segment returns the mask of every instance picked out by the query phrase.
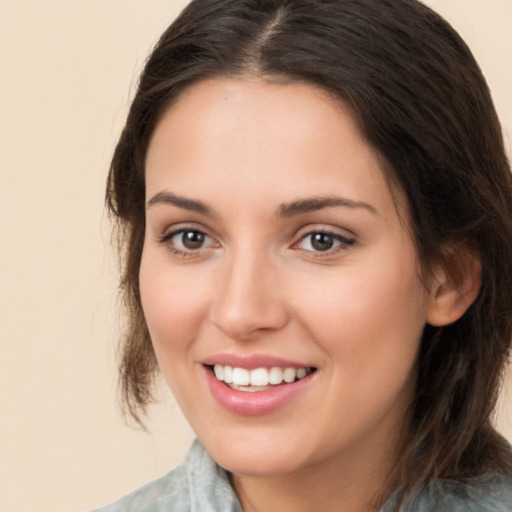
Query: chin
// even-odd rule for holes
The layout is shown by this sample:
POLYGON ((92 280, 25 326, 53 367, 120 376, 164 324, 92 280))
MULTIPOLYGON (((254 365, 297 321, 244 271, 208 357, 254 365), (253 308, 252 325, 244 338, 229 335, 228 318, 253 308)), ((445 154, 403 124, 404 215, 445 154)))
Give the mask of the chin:
POLYGON ((305 465, 307 458, 300 455, 298 450, 279 442, 267 442, 257 441, 247 442, 235 441, 226 436, 225 442, 216 443, 212 446, 208 443, 203 443, 206 449, 217 463, 232 474, 248 476, 274 476, 288 474, 293 472, 305 465))

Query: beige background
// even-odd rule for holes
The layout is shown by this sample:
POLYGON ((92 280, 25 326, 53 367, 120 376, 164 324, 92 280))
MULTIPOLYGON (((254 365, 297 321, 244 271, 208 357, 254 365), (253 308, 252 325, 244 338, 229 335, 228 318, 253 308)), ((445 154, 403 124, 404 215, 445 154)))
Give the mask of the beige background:
MULTIPOLYGON (((116 404, 115 390, 116 284, 103 205, 104 181, 114 142, 121 128, 136 75, 152 43, 186 1, 182 0, 0 0, 0 300, 1 322, 0 396, 0 512, 59 512, 80 510, 105 503, 168 470, 180 460, 193 436, 164 390, 164 404, 153 409, 150 435, 125 427, 116 404)), ((512 0, 430 0, 468 40, 489 80, 510 148, 512 129, 512 33, 509 26, 512 15, 512 0)), ((512 396, 504 397, 499 420, 500 429, 512 440, 512 396)))

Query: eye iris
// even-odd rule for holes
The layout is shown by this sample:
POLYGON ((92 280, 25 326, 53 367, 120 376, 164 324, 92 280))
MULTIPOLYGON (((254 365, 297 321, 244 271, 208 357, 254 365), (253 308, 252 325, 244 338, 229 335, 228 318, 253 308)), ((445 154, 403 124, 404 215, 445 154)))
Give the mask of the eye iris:
POLYGON ((314 249, 318 251, 326 251, 332 248, 334 243, 334 239, 331 235, 323 233, 316 233, 312 235, 311 244, 314 249))
POLYGON ((182 240, 183 246, 189 249, 196 249, 200 248, 203 244, 206 236, 202 233, 197 231, 187 231, 182 234, 182 240))

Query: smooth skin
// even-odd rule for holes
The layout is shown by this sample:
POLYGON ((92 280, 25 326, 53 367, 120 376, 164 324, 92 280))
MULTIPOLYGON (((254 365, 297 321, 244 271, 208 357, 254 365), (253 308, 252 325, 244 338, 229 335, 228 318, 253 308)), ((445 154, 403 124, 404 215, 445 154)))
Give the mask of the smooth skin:
POLYGON ((212 457, 232 474, 232 482, 245 511, 282 511, 343 510, 347 512, 375 510, 374 496, 381 491, 396 454, 414 391, 419 344, 425 324, 442 325, 460 318, 477 293, 478 267, 464 283, 464 294, 442 266, 434 268, 435 280, 424 287, 413 242, 407 230, 407 202, 398 196, 399 215, 376 153, 362 138, 347 107, 312 85, 245 78, 208 80, 192 86, 166 111, 153 134, 146 161, 147 210, 146 233, 140 272, 142 303, 161 371, 196 434, 212 457), (225 410, 213 397, 206 382, 204 360, 218 354, 263 354, 292 360, 317 369, 299 395, 273 413, 248 417, 225 410))

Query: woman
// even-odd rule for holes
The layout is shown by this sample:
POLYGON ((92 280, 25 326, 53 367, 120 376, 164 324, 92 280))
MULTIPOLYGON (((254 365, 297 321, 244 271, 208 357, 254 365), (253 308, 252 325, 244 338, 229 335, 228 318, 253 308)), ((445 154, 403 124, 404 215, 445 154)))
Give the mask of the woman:
POLYGON ((152 380, 159 368, 198 438, 182 466, 102 511, 210 510, 279 511, 343 510, 348 511, 404 510, 419 511, 511 510, 512 494, 510 447, 489 422, 510 346, 512 313, 512 184, 499 124, 484 79, 467 46, 439 16, 415 0, 194 0, 162 36, 147 62, 123 132, 115 152, 108 183, 107 202, 118 222, 124 265, 122 285, 131 319, 122 346, 121 378, 126 406, 137 420, 151 398, 152 380))

